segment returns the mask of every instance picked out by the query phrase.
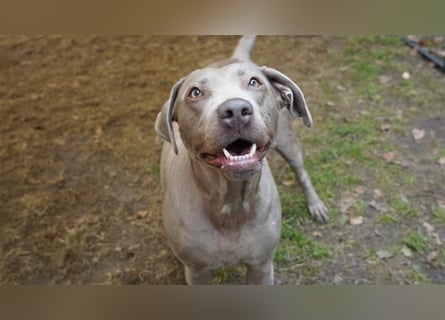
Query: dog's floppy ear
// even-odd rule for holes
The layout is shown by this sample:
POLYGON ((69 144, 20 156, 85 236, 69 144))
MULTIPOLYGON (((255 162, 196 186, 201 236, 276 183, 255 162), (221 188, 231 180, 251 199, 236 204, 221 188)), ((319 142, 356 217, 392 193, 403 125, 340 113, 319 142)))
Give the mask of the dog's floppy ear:
POLYGON ((285 75, 275 69, 267 67, 262 67, 261 70, 268 79, 274 88, 280 93, 280 97, 281 101, 289 110, 292 116, 297 117, 302 117, 304 123, 307 127, 311 127, 313 123, 311 115, 303 94, 300 88, 289 78, 285 75))
POLYGON ((169 99, 164 105, 160 113, 158 113, 155 124, 155 129, 158 135, 168 142, 172 144, 175 153, 178 154, 178 150, 174 134, 173 125, 173 121, 175 120, 174 109, 177 96, 180 88, 185 79, 186 78, 181 78, 172 88, 170 94, 169 99))

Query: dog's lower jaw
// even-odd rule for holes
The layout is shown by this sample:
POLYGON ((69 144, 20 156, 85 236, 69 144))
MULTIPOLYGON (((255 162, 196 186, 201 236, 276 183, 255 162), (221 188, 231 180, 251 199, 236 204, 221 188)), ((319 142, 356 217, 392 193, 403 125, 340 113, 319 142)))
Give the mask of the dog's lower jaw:
POLYGON ((253 178, 255 175, 260 173, 262 165, 262 160, 256 162, 254 167, 253 168, 237 170, 229 167, 223 167, 220 169, 226 178, 232 181, 238 181, 247 180, 253 178))

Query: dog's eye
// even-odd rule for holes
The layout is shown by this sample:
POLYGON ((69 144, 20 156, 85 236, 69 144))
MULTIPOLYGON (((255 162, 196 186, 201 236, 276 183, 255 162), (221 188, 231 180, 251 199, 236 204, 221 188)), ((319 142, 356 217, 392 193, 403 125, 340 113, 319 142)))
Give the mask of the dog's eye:
POLYGON ((254 77, 249 80, 249 85, 250 87, 254 87, 256 88, 260 86, 261 84, 261 82, 256 78, 254 77))
POLYGON ((203 95, 203 93, 199 88, 195 87, 193 88, 192 88, 189 94, 189 97, 193 98, 197 98, 203 95))

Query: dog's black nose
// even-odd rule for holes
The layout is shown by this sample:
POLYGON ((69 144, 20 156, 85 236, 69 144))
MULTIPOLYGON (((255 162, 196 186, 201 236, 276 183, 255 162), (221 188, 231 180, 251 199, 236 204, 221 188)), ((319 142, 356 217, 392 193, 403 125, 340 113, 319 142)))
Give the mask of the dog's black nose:
POLYGON ((253 108, 250 102, 243 99, 236 98, 234 99, 230 99, 226 101, 219 106, 217 110, 217 114, 221 122, 228 127, 239 130, 247 125, 250 121, 251 117, 253 113, 253 108))

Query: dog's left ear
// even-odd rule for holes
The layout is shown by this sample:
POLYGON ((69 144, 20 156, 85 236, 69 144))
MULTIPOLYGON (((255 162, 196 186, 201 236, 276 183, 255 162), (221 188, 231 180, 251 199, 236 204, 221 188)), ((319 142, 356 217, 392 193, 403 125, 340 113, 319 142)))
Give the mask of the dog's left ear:
POLYGON ((173 122, 175 119, 174 109, 177 96, 180 88, 185 79, 184 77, 173 86, 171 90, 169 99, 164 105, 161 111, 158 113, 155 124, 155 130, 159 136, 168 142, 172 144, 175 153, 178 154, 178 150, 175 138, 173 127, 173 122))
POLYGON ((261 70, 273 86, 280 94, 279 98, 281 103, 288 108, 292 116, 297 117, 302 117, 304 123, 307 127, 311 127, 313 123, 311 115, 303 94, 301 90, 292 80, 282 73, 272 68, 266 67, 262 67, 261 70))

